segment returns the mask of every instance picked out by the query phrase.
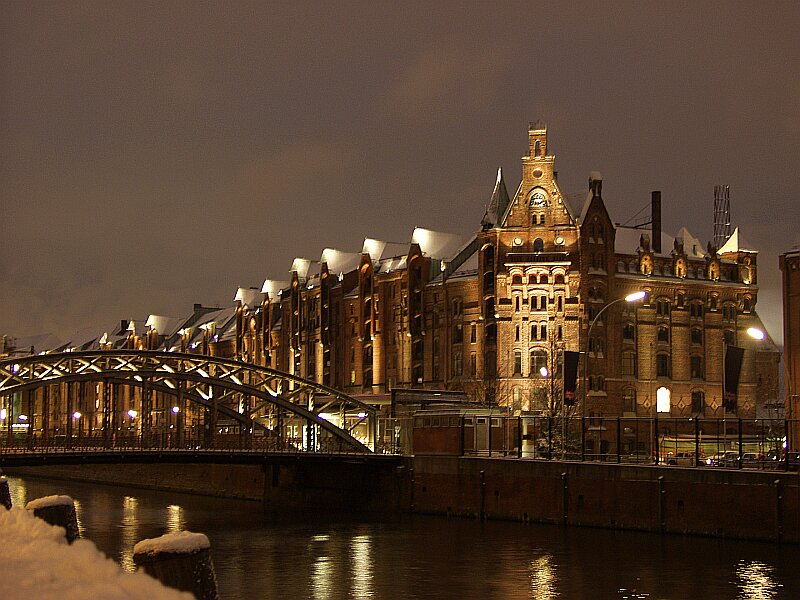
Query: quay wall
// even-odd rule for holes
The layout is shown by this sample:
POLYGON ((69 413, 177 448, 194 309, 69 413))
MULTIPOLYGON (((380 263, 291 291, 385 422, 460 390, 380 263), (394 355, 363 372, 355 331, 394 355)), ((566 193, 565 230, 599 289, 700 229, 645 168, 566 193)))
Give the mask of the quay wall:
POLYGON ((416 456, 385 460, 354 460, 289 459, 268 461, 262 464, 151 464, 47 466, 8 469, 9 475, 29 475, 261 501, 266 509, 317 509, 388 513, 405 512, 676 533, 800 543, 800 475, 795 472, 744 470, 524 460, 494 457, 416 456))
POLYGON ((800 542, 800 481, 797 472, 738 470, 596 463, 533 461, 515 459, 430 456, 417 456, 413 460, 411 499, 413 512, 549 523, 703 535, 758 540, 800 542))

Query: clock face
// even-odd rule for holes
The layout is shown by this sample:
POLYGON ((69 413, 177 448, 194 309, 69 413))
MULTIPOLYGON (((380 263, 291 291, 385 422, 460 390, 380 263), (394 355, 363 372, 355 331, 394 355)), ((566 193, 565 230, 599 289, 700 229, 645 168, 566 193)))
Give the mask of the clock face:
POLYGON ((535 190, 531 195, 531 205, 535 207, 542 207, 546 206, 547 202, 547 197, 546 193, 542 190, 535 190))

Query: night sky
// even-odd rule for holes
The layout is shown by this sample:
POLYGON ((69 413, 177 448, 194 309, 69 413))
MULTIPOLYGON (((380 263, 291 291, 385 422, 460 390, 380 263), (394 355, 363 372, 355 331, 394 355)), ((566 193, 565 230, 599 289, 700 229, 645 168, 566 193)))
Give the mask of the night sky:
POLYGON ((74 2, 0 2, 0 334, 23 336, 51 332, 65 340, 84 327, 108 328, 121 319, 188 315, 195 304, 230 306, 238 286, 260 286, 265 278, 285 279, 296 255, 318 260, 324 247, 360 252, 364 236, 407 243, 415 226, 467 235, 478 229, 500 165, 511 194, 519 183, 529 121, 545 121, 563 192, 584 190, 591 170, 603 173, 603 195, 613 221, 624 222, 649 204, 651 190, 662 190, 664 230, 673 235, 684 225, 705 243, 713 233, 713 185, 730 184, 732 222, 759 252, 759 312, 776 342, 782 340, 779 255, 800 243, 797 180, 800 168, 800 2, 500 2, 330 2, 326 3, 74 2))

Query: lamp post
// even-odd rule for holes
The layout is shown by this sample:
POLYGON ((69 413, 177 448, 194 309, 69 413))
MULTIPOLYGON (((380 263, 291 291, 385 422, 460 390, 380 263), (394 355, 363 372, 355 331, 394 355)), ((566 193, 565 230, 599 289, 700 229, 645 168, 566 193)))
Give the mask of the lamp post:
MULTIPOLYGON (((621 302, 633 303, 643 299, 646 295, 646 291, 637 291, 620 298, 615 299, 605 304, 595 316, 590 323, 587 334, 585 359, 584 363, 583 378, 582 418, 581 422, 582 432, 582 439, 584 436, 586 425, 585 421, 586 417, 586 409, 588 398, 588 379, 589 357, 592 330, 603 313, 610 307, 621 302)), ((585 442, 582 442, 582 447, 581 454, 584 455, 585 451, 585 442)), ((599 453, 599 438, 598 441, 598 448, 596 449, 599 453)))

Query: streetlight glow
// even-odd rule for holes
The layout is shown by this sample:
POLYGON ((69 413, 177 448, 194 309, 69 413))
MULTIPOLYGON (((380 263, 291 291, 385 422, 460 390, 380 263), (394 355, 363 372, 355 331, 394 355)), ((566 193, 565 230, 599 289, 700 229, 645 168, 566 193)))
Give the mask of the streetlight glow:
POLYGON ((627 302, 634 302, 638 301, 642 299, 646 296, 646 291, 638 291, 625 296, 624 300, 627 302))
POLYGON ((138 414, 138 412, 132 409, 128 411, 127 412, 128 416, 132 419, 136 417, 138 414))
POLYGON ((74 411, 72 415, 73 419, 77 420, 81 418, 82 414, 78 411, 74 411))
POLYGON ((542 377, 546 377, 545 378, 549 376, 549 371, 547 367, 546 366, 542 366, 539 371, 542 377))
POLYGON ((178 406, 173 406, 172 409, 171 409, 174 414, 176 414, 180 412, 180 410, 178 406))
POLYGON ((754 339, 759 340, 764 340, 766 336, 765 332, 759 328, 753 327, 749 327, 746 331, 749 336, 754 339))

